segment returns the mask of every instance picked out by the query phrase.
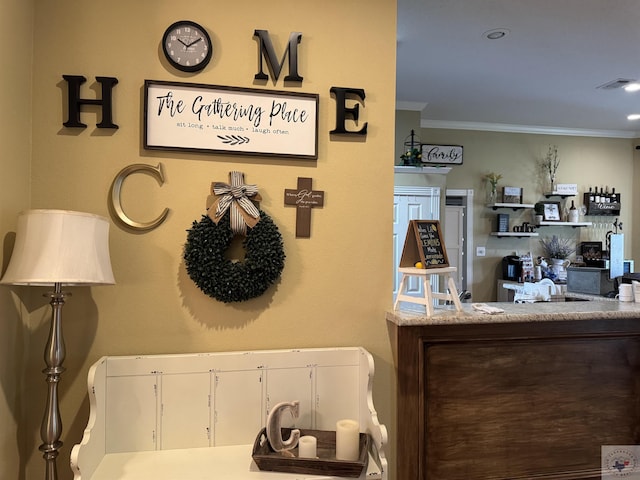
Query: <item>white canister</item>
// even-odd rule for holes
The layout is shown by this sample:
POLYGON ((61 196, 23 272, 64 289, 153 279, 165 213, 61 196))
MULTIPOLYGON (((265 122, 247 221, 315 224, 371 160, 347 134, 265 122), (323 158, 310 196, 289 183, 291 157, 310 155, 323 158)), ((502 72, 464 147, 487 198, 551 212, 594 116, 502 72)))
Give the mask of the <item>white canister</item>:
POLYGON ((640 303, 640 282, 634 280, 633 282, 632 280, 632 288, 635 301, 636 302, 640 303))
POLYGON ((542 270, 540 265, 536 265, 534 268, 534 279, 535 281, 539 281, 542 280, 542 270))

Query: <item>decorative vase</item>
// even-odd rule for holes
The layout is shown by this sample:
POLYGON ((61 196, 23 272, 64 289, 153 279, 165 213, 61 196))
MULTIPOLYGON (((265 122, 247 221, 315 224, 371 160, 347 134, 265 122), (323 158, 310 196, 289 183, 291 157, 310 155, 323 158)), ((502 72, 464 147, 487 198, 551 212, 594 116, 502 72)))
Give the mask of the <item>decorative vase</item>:
POLYGON ((493 204, 497 202, 497 190, 495 187, 491 187, 487 192, 487 204, 493 204))

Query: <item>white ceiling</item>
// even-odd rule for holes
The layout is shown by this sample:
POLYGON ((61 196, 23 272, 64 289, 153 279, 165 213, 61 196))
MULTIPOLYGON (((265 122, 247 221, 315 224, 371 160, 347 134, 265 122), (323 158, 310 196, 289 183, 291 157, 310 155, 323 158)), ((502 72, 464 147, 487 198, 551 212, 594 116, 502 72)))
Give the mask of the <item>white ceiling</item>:
POLYGON ((640 113, 640 92, 630 93, 623 89, 605 90, 596 87, 620 78, 640 80, 640 0, 398 0, 397 90, 396 96, 398 109, 421 110, 422 125, 460 127, 483 124, 487 127, 510 126, 505 130, 524 130, 547 129, 592 131, 626 137, 640 136, 640 121, 631 122, 625 118, 630 113, 640 113), (482 34, 496 28, 507 28, 511 32, 500 40, 488 40, 482 34))

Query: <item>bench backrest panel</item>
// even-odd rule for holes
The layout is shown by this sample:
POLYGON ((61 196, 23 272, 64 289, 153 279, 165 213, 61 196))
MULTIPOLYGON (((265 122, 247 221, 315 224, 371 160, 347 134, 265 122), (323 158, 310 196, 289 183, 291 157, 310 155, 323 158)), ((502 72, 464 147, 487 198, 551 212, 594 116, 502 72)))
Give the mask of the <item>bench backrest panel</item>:
POLYGON ((274 350, 196 354, 121 356, 103 357, 91 367, 88 377, 90 404, 90 418, 81 443, 73 447, 71 458, 72 467, 77 477, 90 478, 104 456, 111 453, 252 444, 261 428, 265 425, 268 413, 277 403, 296 400, 300 401, 300 416, 296 419, 283 419, 282 425, 321 430, 335 430, 335 422, 343 417, 359 420, 361 431, 370 433, 379 449, 386 441, 386 430, 378 422, 371 396, 371 387, 374 370, 373 359, 367 351, 359 347, 274 350))
POLYGON ((260 429, 265 425, 268 412, 278 402, 300 400, 300 418, 283 419, 283 425, 323 430, 334 430, 336 421, 342 418, 354 418, 364 422, 370 415, 363 398, 361 373, 362 351, 358 349, 321 350, 273 351, 193 355, 118 357, 104 357, 105 368, 100 371, 105 378, 94 377, 94 388, 96 404, 104 403, 103 415, 105 420, 105 453, 231 445, 252 443, 260 429))

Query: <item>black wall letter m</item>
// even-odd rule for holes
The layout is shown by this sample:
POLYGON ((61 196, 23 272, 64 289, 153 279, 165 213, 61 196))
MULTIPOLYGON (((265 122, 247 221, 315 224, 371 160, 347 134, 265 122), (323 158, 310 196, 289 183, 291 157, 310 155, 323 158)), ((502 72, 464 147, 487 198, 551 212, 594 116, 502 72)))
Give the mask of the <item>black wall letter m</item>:
POLYGON ((301 42, 302 33, 293 31, 290 35, 288 45, 280 62, 278 62, 274 48, 269 36, 268 30, 254 30, 254 37, 258 36, 259 42, 259 72, 253 77, 257 80, 268 80, 268 75, 263 72, 263 56, 267 63, 270 71, 277 81, 280 74, 286 57, 288 52, 289 58, 289 74, 283 80, 290 81, 302 82, 303 78, 298 73, 298 62, 297 45, 301 42))
POLYGON ((66 127, 74 127, 85 128, 88 126, 80 121, 80 110, 82 105, 96 105, 102 107, 102 121, 96 124, 97 128, 104 128, 119 129, 118 125, 114 124, 112 120, 112 92, 113 88, 118 82, 117 78, 109 77, 96 77, 96 81, 101 84, 101 99, 86 99, 80 98, 80 87, 86 80, 84 76, 66 75, 62 75, 68 86, 68 120, 62 124, 66 127))

